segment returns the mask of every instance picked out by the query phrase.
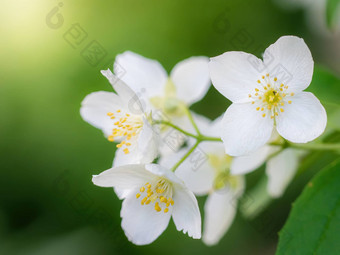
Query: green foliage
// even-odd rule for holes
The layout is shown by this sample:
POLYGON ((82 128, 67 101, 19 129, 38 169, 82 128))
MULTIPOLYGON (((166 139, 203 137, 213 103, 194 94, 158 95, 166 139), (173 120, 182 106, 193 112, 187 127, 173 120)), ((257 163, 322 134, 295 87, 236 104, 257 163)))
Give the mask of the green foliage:
POLYGON ((338 232, 340 228, 340 193, 339 189, 340 177, 340 161, 339 159, 321 171, 315 177, 305 188, 302 194, 293 205, 293 208, 286 224, 280 233, 280 238, 278 248, 276 255, 290 254, 291 255, 297 254, 301 255, 308 254, 338 254, 339 250, 338 241, 338 232))
POLYGON ((340 0, 329 0, 327 1, 326 10, 326 16, 327 24, 329 28, 333 28, 332 27, 336 18, 337 9, 339 8, 340 0))

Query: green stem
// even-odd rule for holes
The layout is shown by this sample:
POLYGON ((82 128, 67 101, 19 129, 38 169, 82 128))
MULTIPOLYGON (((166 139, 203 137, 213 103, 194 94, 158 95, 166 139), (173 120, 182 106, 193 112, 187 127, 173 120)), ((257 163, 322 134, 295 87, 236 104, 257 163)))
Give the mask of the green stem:
POLYGON ((188 157, 197 147, 199 145, 200 141, 197 141, 193 147, 177 162, 171 170, 172 171, 174 172, 188 157))
MULTIPOLYGON (((195 144, 171 170, 175 171, 196 148, 201 141, 207 141, 222 142, 221 138, 215 137, 205 136, 200 133, 193 119, 191 114, 188 112, 189 117, 198 134, 196 135, 186 131, 170 122, 166 121, 155 121, 154 124, 161 124, 169 126, 186 135, 192 137, 196 139, 196 143, 195 144)), ((275 146, 279 146, 280 150, 270 155, 267 160, 276 156, 286 148, 291 148, 307 150, 313 151, 332 150, 340 152, 340 144, 317 144, 313 143, 305 144, 299 144, 291 143, 285 140, 283 143, 271 143, 268 145, 275 146)))
POLYGON ((340 151, 340 144, 338 143, 323 143, 325 144, 319 143, 312 143, 298 144, 289 142, 285 140, 283 143, 271 143, 268 145, 275 146, 279 146, 283 149, 288 148, 292 148, 305 150, 316 151, 329 150, 340 151))
POLYGON ((182 133, 186 135, 194 138, 197 139, 197 136, 186 131, 175 125, 170 122, 166 121, 155 121, 154 124, 163 124, 171 127, 182 133))
POLYGON ((299 149, 311 150, 315 151, 322 150, 331 150, 340 151, 340 144, 324 144, 310 143, 302 144, 288 143, 288 147, 299 149))
POLYGON ((220 138, 216 137, 205 136, 201 134, 196 135, 186 131, 179 127, 175 125, 170 122, 166 121, 156 121, 152 124, 161 124, 169 126, 186 135, 192 137, 201 142, 202 141, 212 141, 221 142, 222 140, 220 138))
POLYGON ((186 112, 189 119, 191 123, 196 131, 198 135, 202 135, 201 134, 197 125, 194 120, 192 115, 189 109, 187 108, 186 107, 186 112))
POLYGON ((216 137, 212 137, 201 135, 197 137, 198 140, 203 141, 209 141, 222 142, 221 138, 216 137))
MULTIPOLYGON (((202 141, 207 141, 222 142, 221 138, 215 137, 205 136, 201 134, 189 111, 188 110, 188 115, 190 120, 192 124, 195 128, 198 134, 196 135, 186 131, 170 122, 166 121, 155 121, 154 124, 161 124, 169 126, 182 133, 188 136, 196 139, 196 142, 194 146, 175 164, 171 170, 173 172, 186 160, 202 141)), ((278 151, 270 155, 267 159, 268 160, 276 156, 286 148, 291 148, 309 150, 315 151, 328 150, 340 151, 340 144, 312 144, 314 143, 306 144, 299 144, 291 143, 285 140, 283 143, 271 143, 268 145, 275 146, 279 146, 280 148, 278 151)))

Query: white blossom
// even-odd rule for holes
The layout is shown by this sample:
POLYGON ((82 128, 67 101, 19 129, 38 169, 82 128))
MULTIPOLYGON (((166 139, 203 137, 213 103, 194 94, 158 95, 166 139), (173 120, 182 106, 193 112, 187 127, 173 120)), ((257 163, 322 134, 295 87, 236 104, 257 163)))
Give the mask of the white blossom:
POLYGON ((110 70, 102 72, 108 79, 117 93, 102 91, 92 93, 85 97, 81 105, 80 113, 83 119, 94 126, 102 130, 106 138, 112 142, 118 142, 115 160, 115 165, 121 165, 133 163, 149 163, 154 160, 158 153, 158 133, 152 125, 150 112, 146 112, 137 95, 122 81, 112 74, 110 70))
POLYGON ((220 56, 212 58, 209 64, 212 81, 215 88, 233 103, 227 110, 222 121, 222 132, 221 137, 225 146, 226 153, 235 156, 240 156, 248 154, 267 143, 274 129, 284 138, 295 143, 305 143, 313 140, 322 134, 325 128, 327 121, 326 111, 319 101, 312 93, 302 91, 308 87, 312 79, 314 63, 310 51, 302 39, 292 36, 284 36, 266 49, 263 61, 250 54, 242 52, 227 52, 220 56))
POLYGON ((105 171, 98 175, 93 177, 92 181, 95 185, 103 187, 113 187, 119 189, 125 193, 121 211, 122 223, 122 227, 128 239, 135 244, 140 245, 149 244, 159 237, 167 227, 171 217, 172 217, 178 231, 182 231, 195 239, 201 238, 201 217, 196 198, 193 194, 173 172, 156 164, 132 164, 113 168, 105 171))

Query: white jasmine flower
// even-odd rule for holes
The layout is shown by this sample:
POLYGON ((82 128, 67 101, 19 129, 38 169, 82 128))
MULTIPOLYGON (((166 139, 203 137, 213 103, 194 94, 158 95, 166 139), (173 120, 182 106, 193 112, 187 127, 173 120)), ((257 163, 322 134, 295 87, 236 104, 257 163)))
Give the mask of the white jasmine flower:
POLYGON ((274 198, 278 198, 278 197, 282 196, 287 187, 293 179, 295 175, 298 168, 299 159, 303 152, 293 149, 286 149, 280 153, 276 156, 268 160, 266 164, 266 173, 268 177, 267 191, 270 196, 274 198))
MULTIPOLYGON (((204 208, 205 212, 203 234, 203 242, 208 245, 216 245, 228 230, 234 220, 237 210, 238 201, 245 189, 245 181, 243 175, 232 175, 230 170, 237 171, 254 170, 264 162, 256 160, 246 165, 234 165, 235 158, 225 154, 223 144, 216 142, 202 142, 199 146, 177 169, 175 174, 184 181, 188 188, 193 191, 196 195, 208 195, 204 208)), ((218 135, 220 131, 221 117, 212 122, 201 116, 195 115, 195 121, 199 128, 204 131, 204 135, 218 135)), ((160 164, 170 167, 182 158, 189 149, 185 148, 174 154, 168 157, 161 157, 160 164)))
POLYGON ((82 102, 80 113, 83 119, 92 125, 102 130, 106 138, 111 142, 118 141, 115 161, 115 165, 119 165, 131 163, 148 163, 153 161, 157 155, 158 151, 158 142, 157 133, 150 124, 150 114, 147 113, 135 93, 122 81, 112 74, 110 70, 101 72, 110 82, 117 93, 101 91, 89 94, 82 102))
MULTIPOLYGON (((210 86, 210 80, 208 66, 209 59, 203 56, 191 57, 176 64, 172 70, 169 76, 164 68, 158 61, 146 58, 130 51, 117 55, 114 67, 125 69, 125 74, 121 77, 141 99, 142 103, 148 108, 155 109, 159 119, 167 120, 183 128, 188 131, 193 131, 191 124, 186 115, 187 109, 194 103, 202 99, 206 93, 210 86)), ((168 147, 163 145, 160 150, 164 154, 171 152, 168 147)), ((164 135, 168 134, 169 127, 163 127, 161 130, 164 135)), ((178 147, 182 144, 178 142, 178 147)), ((114 71, 119 73, 119 70, 114 71)))
POLYGON ((130 51, 127 51, 118 55, 117 54, 115 67, 124 68, 125 72, 121 79, 128 84, 132 90, 145 100, 146 104, 150 104, 156 108, 163 110, 166 115, 172 117, 180 117, 184 115, 182 107, 187 107, 203 98, 209 88, 210 84, 208 65, 209 59, 203 56, 193 57, 184 60, 175 65, 168 77, 166 71, 158 61, 146 58, 130 51))
MULTIPOLYGON (((294 177, 297 171, 300 157, 304 155, 305 151, 289 148, 280 151, 280 146, 275 146, 265 145, 255 152, 249 155, 235 158, 234 163, 234 167, 231 172, 236 175, 246 174, 255 170, 252 166, 252 162, 256 161, 258 166, 262 165, 267 159, 266 166, 266 173, 268 178, 267 189, 268 194, 273 198, 277 198, 283 195, 284 192, 294 177), (271 155, 276 155, 272 157, 270 157, 271 155), (269 156, 270 158, 267 160, 269 156)), ((275 132, 274 132, 269 142, 282 142, 283 139, 275 132)))
POLYGON ((156 164, 133 164, 109 169, 96 176, 93 176, 92 180, 95 185, 103 187, 113 187, 123 191, 127 194, 123 202, 121 211, 122 223, 122 227, 128 239, 135 244, 140 245, 148 244, 157 239, 167 227, 171 217, 172 217, 178 231, 182 231, 195 239, 201 238, 201 218, 196 198, 191 191, 186 188, 181 180, 171 171, 156 164))
POLYGON ((314 64, 310 51, 302 39, 292 36, 283 36, 265 50, 263 61, 250 54, 242 52, 227 52, 217 57, 212 58, 209 64, 211 77, 215 88, 233 103, 227 110, 222 121, 222 133, 221 137, 225 146, 226 153, 235 156, 245 155, 264 145, 270 138, 274 129, 284 138, 295 143, 305 143, 313 140, 322 134, 326 126, 327 118, 325 110, 319 101, 312 93, 302 91, 308 87, 312 79, 313 69, 314 64))

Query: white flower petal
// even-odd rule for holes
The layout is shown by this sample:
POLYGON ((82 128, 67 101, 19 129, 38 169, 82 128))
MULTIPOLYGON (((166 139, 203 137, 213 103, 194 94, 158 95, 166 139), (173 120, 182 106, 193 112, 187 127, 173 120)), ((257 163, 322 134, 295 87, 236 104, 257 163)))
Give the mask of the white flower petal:
POLYGON ((115 62, 116 67, 124 70, 124 74, 122 75, 121 79, 131 87, 131 89, 140 94, 144 98, 150 98, 155 96, 159 96, 163 94, 164 87, 167 81, 168 76, 165 70, 159 62, 155 60, 149 59, 135 53, 128 51, 124 52, 124 53, 117 55, 115 62))
POLYGON ((183 154, 183 152, 181 149, 180 151, 168 154, 167 156, 161 155, 158 161, 158 164, 166 168, 171 169, 177 161, 177 159, 179 160, 183 154))
POLYGON ((173 172, 166 168, 158 164, 146 164, 145 167, 146 170, 150 173, 158 176, 167 178, 170 181, 181 186, 185 185, 184 184, 184 182, 176 176, 173 172))
POLYGON ((130 164, 146 164, 150 163, 157 157, 158 153, 158 135, 155 130, 153 130, 151 126, 145 118, 143 120, 143 127, 141 131, 138 136, 138 140, 131 142, 131 144, 128 148, 130 152, 126 154, 124 151, 125 147, 119 148, 117 149, 115 154, 113 166, 120 166, 130 164))
POLYGON ((220 136, 221 134, 221 129, 222 121, 224 114, 222 114, 222 115, 218 117, 214 120, 211 122, 209 130, 207 134, 211 136, 220 136))
MULTIPOLYGON (((191 167, 189 163, 189 168, 185 169, 184 167, 179 167, 177 171, 176 170, 176 175, 185 182, 186 186, 195 194, 199 196, 205 195, 209 193, 209 192, 212 188, 214 180, 215 175, 214 174, 214 169, 206 162, 205 162, 196 170, 191 169, 192 165, 191 167)), ((188 164, 183 163, 184 166, 187 166, 188 164)))
POLYGON ((133 243, 137 245, 145 245, 151 243, 158 238, 167 227, 170 220, 172 207, 170 205, 168 213, 161 212, 157 212, 154 208, 154 204, 152 203, 145 205, 141 205, 141 200, 136 199, 135 195, 139 192, 137 188, 134 192, 132 191, 123 202, 121 211, 122 223, 122 227, 128 239, 133 243))
POLYGON ((124 104, 124 107, 129 110, 132 114, 142 114, 145 110, 146 106, 146 102, 142 103, 139 96, 126 84, 116 76, 108 69, 109 70, 102 70, 101 72, 109 81, 121 99, 124 104))
POLYGON ((186 140, 186 138, 180 132, 173 129, 171 131, 167 131, 167 133, 163 133, 161 136, 161 140, 159 150, 160 155, 164 158, 176 153, 186 140), (171 134, 168 134, 168 132, 171 132, 171 134), (171 136, 171 137, 168 136, 172 135, 171 136))
MULTIPOLYGON (((141 159, 137 149, 131 149, 130 147, 130 152, 127 154, 124 153, 123 148, 117 148, 114 158, 113 163, 113 167, 124 166, 131 164, 139 164, 144 163, 141 159)), ((128 195, 131 190, 127 189, 120 189, 115 187, 114 190, 119 199, 124 199, 128 195)), ((131 147, 137 147, 133 145, 132 145, 131 147)))
POLYGON ((208 65, 209 59, 206 57, 201 56, 197 57, 192 57, 184 60, 175 65, 170 75, 171 79, 176 87, 177 97, 185 102, 189 105, 193 103, 198 101, 204 97, 210 86, 210 79, 208 65))
POLYGON ((309 86, 312 79, 314 63, 311 53, 308 47, 305 43, 303 39, 295 36, 283 36, 278 39, 275 43, 269 46, 266 50, 264 54, 264 63, 267 69, 271 76, 276 76, 279 82, 289 86, 289 92, 300 92, 309 86))
POLYGON ((82 104, 80 111, 81 116, 85 121, 98 128, 102 130, 106 137, 112 133, 113 123, 111 119, 107 115, 108 112, 114 112, 117 110, 122 108, 123 104, 120 98, 115 94, 110 92, 100 91, 99 92, 95 92, 88 95, 84 99, 81 104, 82 104))
POLYGON ((291 100, 293 102, 290 104, 285 104, 284 112, 279 115, 276 121, 278 133, 283 137, 288 140, 295 143, 305 143, 313 140, 319 136, 324 132, 327 122, 327 117, 326 112, 324 108, 319 101, 312 93, 308 92, 302 92, 293 96, 291 100))
POLYGON ((128 189, 124 189, 114 188, 114 191, 119 199, 121 200, 126 198, 128 196, 131 191, 131 190, 128 189))
POLYGON ((203 238, 203 242, 208 245, 216 245, 228 230, 232 223, 234 219, 236 214, 236 210, 237 202, 234 197, 232 192, 218 193, 215 192, 208 196, 208 197, 204 207, 205 214, 204 221, 203 238))
POLYGON ((137 146, 134 144, 132 144, 129 148, 129 153, 125 155, 124 148, 117 148, 113 162, 113 167, 122 166, 130 164, 134 164, 151 163, 149 162, 143 162, 141 154, 138 150, 137 146))
POLYGON ((233 103, 227 110, 222 121, 222 128, 221 137, 225 147, 226 154, 233 156, 240 156, 245 155, 261 147, 270 139, 273 128, 273 120, 269 116, 263 117, 260 112, 256 111, 255 107, 250 103, 239 104, 233 103))
MULTIPOLYGON (((160 154, 164 157, 171 155, 180 149, 183 144, 188 138, 187 136, 180 132, 170 127, 166 127, 166 129, 162 130, 160 135, 161 137, 160 141, 159 150, 160 154)), ((193 133, 195 132, 191 124, 189 119, 185 116, 181 117, 175 117, 171 118, 171 122, 177 126, 189 132, 193 133)))
MULTIPOLYGON (((196 133, 196 131, 191 122, 187 116, 188 115, 186 115, 178 117, 176 116, 175 116, 171 118, 171 122, 182 129, 191 133, 196 133)), ((199 115, 192 111, 190 111, 190 112, 196 122, 197 118, 203 117, 199 115)))
POLYGON ((284 192, 286 188, 289 184, 293 178, 295 174, 298 167, 298 156, 296 151, 292 149, 285 149, 285 150, 269 160, 266 167, 266 173, 268 177, 268 184, 267 188, 269 195, 275 198, 280 197, 284 192))
POLYGON ((199 129, 202 130, 203 133, 203 130, 205 135, 208 129, 211 127, 212 122, 213 121, 208 118, 202 115, 193 112, 191 113, 194 120, 199 129))
POLYGON ((194 113, 192 113, 193 118, 199 129, 204 135, 208 136, 212 136, 217 137, 215 136, 220 136, 221 128, 221 122, 224 114, 214 120, 210 120, 210 119, 204 116, 194 113))
POLYGON ((141 163, 151 163, 158 155, 158 145, 159 143, 158 139, 158 134, 156 130, 154 130, 147 120, 143 117, 143 127, 139 135, 138 142, 138 151, 140 152, 141 156, 141 163))
POLYGON ((103 172, 98 175, 93 175, 92 181, 95 185, 103 187, 114 187, 120 189, 134 189, 135 187, 139 187, 143 185, 151 179, 155 178, 150 172, 145 170, 145 166, 140 164, 131 164, 129 165, 121 166, 112 168, 107 170, 103 172))
POLYGON ((253 152, 248 155, 233 158, 233 160, 231 164, 231 172, 233 175, 237 175, 246 174, 255 170, 263 164, 266 160, 269 155, 275 152, 276 148, 274 150, 272 146, 265 145, 253 152))
MULTIPOLYGON (((177 169, 175 173, 180 179, 184 181, 185 185, 193 192, 197 195, 205 195, 211 190, 213 183, 215 175, 214 169, 210 165, 207 160, 205 153, 200 149, 196 149, 177 169)), ((160 165, 165 166, 171 168, 188 152, 188 148, 179 150, 181 151, 173 154, 166 157, 162 157, 159 162, 160 165)), ((205 148, 204 143, 202 143, 200 147, 205 148)))
POLYGON ((207 155, 205 156, 213 155, 218 156, 216 157, 222 158, 226 156, 226 155, 223 143, 219 142, 202 142, 199 146, 204 152, 207 155))
POLYGON ((172 216, 175 224, 178 231, 183 231, 183 233, 187 233, 191 238, 197 239, 201 238, 201 217, 197 201, 193 193, 183 186, 179 185, 176 185, 173 196, 174 203, 172 216))
POLYGON ((249 93, 253 92, 257 85, 257 81, 261 74, 255 67, 253 61, 260 63, 263 61, 250 54, 242 52, 233 52, 227 52, 219 56, 212 58, 209 64, 210 73, 213 85, 219 92, 230 100, 235 103, 240 103, 249 102, 250 98, 248 97, 249 93))

